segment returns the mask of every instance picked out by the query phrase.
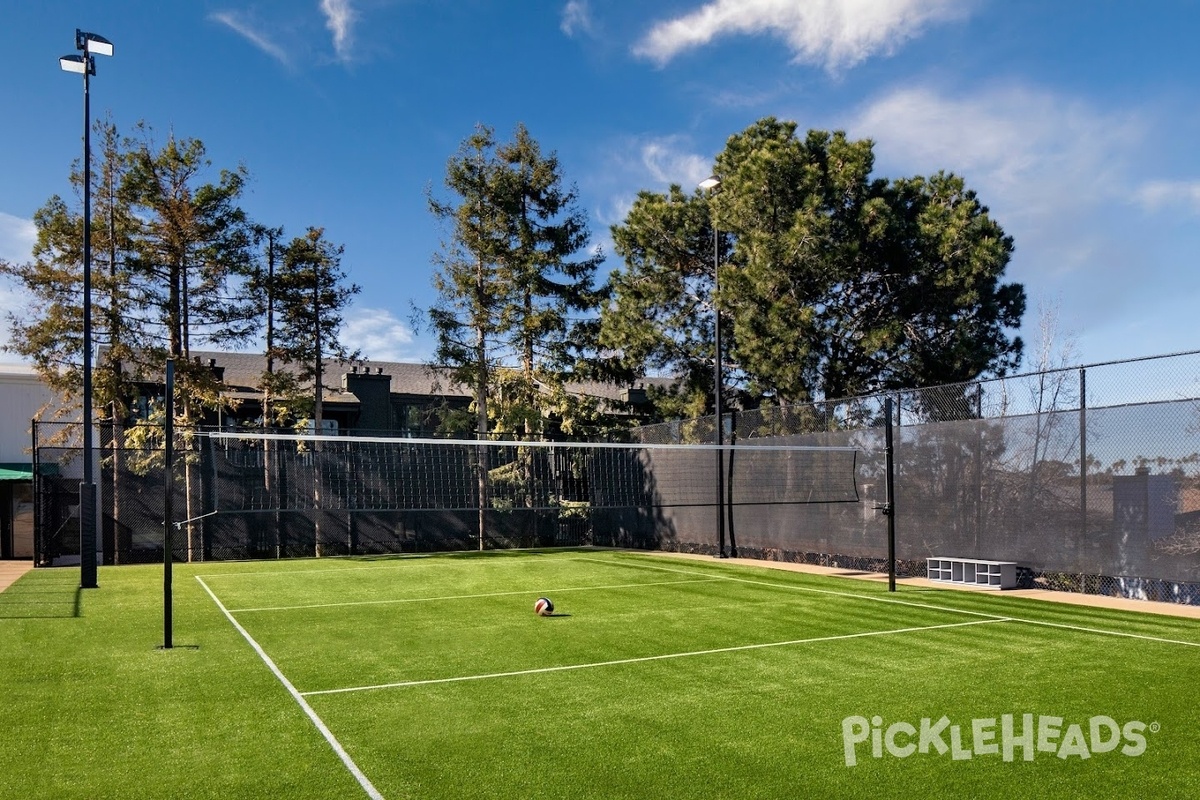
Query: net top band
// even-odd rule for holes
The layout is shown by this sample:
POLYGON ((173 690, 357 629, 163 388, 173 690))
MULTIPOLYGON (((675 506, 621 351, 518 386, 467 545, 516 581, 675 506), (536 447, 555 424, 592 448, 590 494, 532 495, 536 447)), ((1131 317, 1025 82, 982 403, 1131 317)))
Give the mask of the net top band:
POLYGON ((226 431, 202 431, 195 434, 219 440, 328 442, 341 444, 352 443, 368 443, 406 445, 469 446, 555 448, 636 449, 669 450, 806 451, 829 452, 857 452, 860 448, 843 446, 728 444, 717 445, 708 443, 680 444, 593 442, 563 442, 457 439, 358 436, 344 436, 317 434, 292 434, 226 431))

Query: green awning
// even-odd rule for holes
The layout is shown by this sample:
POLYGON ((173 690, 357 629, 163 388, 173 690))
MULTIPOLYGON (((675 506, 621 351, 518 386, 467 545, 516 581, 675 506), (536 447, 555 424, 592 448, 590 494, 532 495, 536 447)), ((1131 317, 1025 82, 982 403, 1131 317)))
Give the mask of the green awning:
POLYGON ((0 481, 31 481, 33 478, 33 466, 14 463, 5 463, 0 465, 0 481))

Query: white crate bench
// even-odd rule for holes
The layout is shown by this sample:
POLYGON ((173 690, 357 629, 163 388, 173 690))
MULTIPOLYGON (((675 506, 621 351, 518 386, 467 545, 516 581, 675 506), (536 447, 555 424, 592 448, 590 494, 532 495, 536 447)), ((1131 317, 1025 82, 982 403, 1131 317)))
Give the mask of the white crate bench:
POLYGON ((930 557, 927 561, 927 573, 930 580, 995 589, 1009 589, 1017 586, 1016 563, 1012 562, 962 558, 930 557))

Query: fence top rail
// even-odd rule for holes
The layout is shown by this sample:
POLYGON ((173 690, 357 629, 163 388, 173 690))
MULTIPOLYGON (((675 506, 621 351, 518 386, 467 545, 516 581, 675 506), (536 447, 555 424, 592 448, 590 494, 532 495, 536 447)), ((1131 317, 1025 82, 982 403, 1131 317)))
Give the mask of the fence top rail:
POLYGON ((203 432, 196 435, 219 440, 354 443, 374 443, 404 445, 441 445, 499 447, 572 448, 581 449, 663 450, 768 451, 857 452, 860 448, 845 446, 714 444, 705 443, 676 444, 599 442, 513 441, 462 439, 350 436, 336 436, 312 434, 281 434, 238 432, 203 432))
MULTIPOLYGON (((1000 375, 982 375, 971 380, 920 387, 902 387, 878 391, 867 394, 833 398, 821 398, 795 404, 791 407, 830 407, 869 402, 881 402, 890 396, 924 394, 961 387, 968 387, 1015 381, 1054 374, 1084 371, 1107 367, 1141 363, 1193 356, 1200 356, 1200 350, 1188 350, 1148 356, 1141 356, 1115 360, 1047 368, 1028 372, 1000 375)), ((1136 406, 1142 403, 1129 403, 1136 406)))

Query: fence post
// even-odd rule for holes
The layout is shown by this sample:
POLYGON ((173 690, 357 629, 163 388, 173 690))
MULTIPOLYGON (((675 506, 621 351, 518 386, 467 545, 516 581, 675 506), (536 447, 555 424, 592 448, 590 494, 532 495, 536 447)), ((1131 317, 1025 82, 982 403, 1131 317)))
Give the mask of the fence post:
POLYGON ((1086 371, 1085 367, 1080 367, 1079 372, 1080 409, 1079 414, 1080 462, 1080 540, 1086 539, 1087 533, 1087 520, 1088 502, 1087 498, 1088 462, 1086 427, 1087 409, 1086 386, 1086 371))
POLYGON ((984 485, 983 448, 984 444, 983 421, 983 382, 976 382, 976 404, 974 468, 975 476, 975 508, 973 552, 978 553, 980 535, 984 524, 984 485))
POLYGON ((38 420, 35 416, 31 421, 31 448, 33 474, 32 481, 33 509, 34 544, 34 558, 33 562, 35 567, 43 565, 45 548, 42 521, 42 495, 44 487, 41 476, 38 442, 38 420))
MULTIPOLYGON (((726 516, 726 530, 728 534, 729 550, 730 557, 737 558, 738 554, 736 540, 734 507, 733 502, 734 491, 733 480, 733 468, 734 454, 731 449, 725 467, 726 471, 725 482, 726 497, 724 505, 726 516)), ((730 429, 729 444, 737 444, 737 409, 732 409, 727 413, 730 420, 730 429)))

